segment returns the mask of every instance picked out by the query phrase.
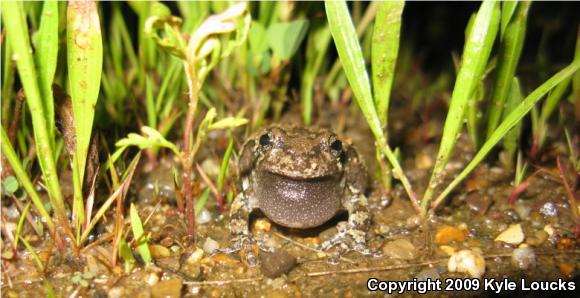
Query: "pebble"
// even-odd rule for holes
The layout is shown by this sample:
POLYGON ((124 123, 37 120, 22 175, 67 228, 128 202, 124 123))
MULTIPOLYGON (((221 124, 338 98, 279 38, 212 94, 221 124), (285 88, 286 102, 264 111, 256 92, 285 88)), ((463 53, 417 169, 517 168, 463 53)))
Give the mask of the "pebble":
POLYGON ((332 238, 338 231, 336 227, 331 227, 319 233, 319 238, 321 243, 332 238))
POLYGON ((146 283, 151 286, 152 286, 158 283, 159 279, 159 277, 157 273, 153 272, 146 274, 143 279, 145 283, 146 283))
POLYGON ((418 281, 425 281, 429 279, 433 280, 437 280, 441 279, 441 277, 438 270, 435 268, 426 268, 417 273, 416 277, 418 281))
POLYGON ((213 239, 209 237, 207 237, 203 245, 203 251, 207 254, 211 254, 218 250, 220 245, 219 244, 218 242, 213 239))
POLYGON ((178 278, 173 279, 165 280, 158 283, 152 287, 152 298, 166 298, 181 297, 182 280, 178 278))
POLYGON ((170 256, 171 254, 170 250, 167 248, 161 245, 153 244, 154 245, 149 245, 149 248, 154 259, 162 258, 165 258, 170 256))
POLYGON ((531 207, 526 203, 520 200, 516 202, 514 208, 515 211, 521 219, 527 219, 530 214, 531 210, 531 207))
POLYGON ((472 192, 467 195, 466 202, 470 210, 477 214, 481 215, 485 214, 491 205, 493 201, 487 196, 479 194, 481 193, 476 192, 472 192))
POLYGON ((196 220, 195 220, 197 224, 202 225, 207 223, 211 221, 212 219, 212 214, 207 209, 203 208, 196 217, 196 220))
POLYGON ((465 239, 467 232, 466 230, 450 226, 442 226, 444 227, 439 227, 435 236, 435 242, 438 244, 447 244, 453 241, 461 242, 465 241, 465 239))
POLYGON ((481 254, 475 251, 471 250, 462 250, 451 256, 448 262, 448 272, 455 272, 468 273, 472 277, 478 278, 482 277, 485 272, 485 261, 481 254))
POLYGON ((523 242, 524 238, 523 229, 522 231, 521 224, 514 224, 512 225, 511 225, 505 230, 501 233, 495 238, 495 241, 499 241, 510 244, 515 245, 517 245, 523 242))
POLYGON ((195 264, 199 262, 202 258, 204 253, 204 251, 198 247, 199 248, 196 248, 194 252, 193 251, 189 257, 188 257, 186 262, 189 264, 195 264))
POLYGON ((261 232, 265 232, 265 233, 269 232, 271 228, 271 224, 269 220, 264 218, 262 218, 257 220, 256 220, 254 224, 254 229, 257 231, 261 232))
POLYGON ((409 241, 405 239, 396 239, 398 240, 391 241, 387 243, 383 246, 383 253, 387 256, 397 259, 410 260, 416 258, 417 252, 415 246, 409 241))
POLYGON ((268 253, 261 255, 261 265, 262 273, 266 276, 272 278, 276 278, 291 271, 296 265, 297 261, 295 257, 289 254, 284 250, 279 249, 272 253, 268 253))
POLYGON ((548 238, 548 234, 544 231, 542 230, 538 230, 531 236, 526 239, 526 243, 532 246, 538 246, 545 242, 548 238))
POLYGON ((118 298, 125 297, 125 291, 124 287, 114 287, 110 289, 107 294, 108 294, 108 298, 118 298))
POLYGON ((540 208, 539 212, 545 216, 548 217, 554 217, 558 215, 558 210, 556 206, 553 202, 547 202, 540 208))
POLYGON ((536 255, 534 250, 531 247, 525 246, 513 250, 512 255, 511 261, 514 266, 523 270, 527 270, 535 268, 536 264, 536 255))

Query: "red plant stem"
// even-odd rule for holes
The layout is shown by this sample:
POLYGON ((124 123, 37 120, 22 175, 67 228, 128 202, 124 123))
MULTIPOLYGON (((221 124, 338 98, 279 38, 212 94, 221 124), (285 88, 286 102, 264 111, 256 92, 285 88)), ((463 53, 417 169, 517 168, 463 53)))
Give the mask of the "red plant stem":
POLYGON ((530 184, 529 180, 526 180, 520 184, 513 189, 508 199, 508 203, 510 206, 514 206, 513 205, 522 192, 523 192, 528 188, 530 184))
POLYGON ((564 168, 563 168, 561 163, 560 162, 560 158, 558 155, 557 160, 557 165, 559 172, 561 178, 564 185, 565 190, 570 203, 570 207, 572 210, 573 217, 576 224, 580 224, 580 215, 577 206, 576 199, 568 182, 565 175, 564 168))

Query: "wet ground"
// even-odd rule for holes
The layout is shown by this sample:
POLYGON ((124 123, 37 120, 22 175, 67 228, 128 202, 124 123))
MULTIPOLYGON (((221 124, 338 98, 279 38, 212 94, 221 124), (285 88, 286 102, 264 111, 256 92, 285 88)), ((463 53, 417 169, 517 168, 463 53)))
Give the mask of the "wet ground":
MULTIPOLYGON (((450 278, 470 278, 453 286, 459 291, 427 292, 428 297, 490 295, 491 291, 483 292, 485 278, 508 279, 516 282, 520 291, 522 277, 526 282, 556 280, 567 281, 577 276, 580 265, 580 252, 573 217, 562 181, 555 166, 554 152, 544 163, 530 171, 529 187, 510 205, 507 200, 513 190, 513 172, 494 161, 481 165, 451 196, 449 202, 424 222, 420 222, 398 182, 390 193, 384 193, 377 178, 368 193, 373 219, 368 239, 371 247, 383 252, 383 257, 375 258, 349 253, 336 264, 329 264, 327 255, 313 248, 335 232, 336 223, 347 218, 342 213, 321 227, 303 231, 284 228, 272 223, 260 213, 253 214, 251 226, 255 235, 268 238, 267 244, 279 250, 274 255, 260 254, 261 266, 249 267, 235 254, 216 253, 214 249, 228 247, 227 212, 219 213, 213 195, 198 216, 196 249, 187 244, 186 227, 176 209, 170 158, 165 158, 156 170, 148 172, 147 166, 142 166, 138 177, 133 184, 129 198, 136 203, 142 220, 150 216, 145 226, 155 265, 142 266, 136 253, 137 263, 130 271, 121 261, 113 265, 110 234, 113 225, 112 214, 97 228, 98 234, 94 241, 78 254, 58 255, 51 241, 32 236, 27 238, 44 262, 49 262, 45 274, 38 271, 33 259, 25 249, 18 252, 18 256, 3 256, 2 297, 32 297, 46 292, 44 279, 48 278, 56 293, 65 297, 177 297, 181 296, 234 297, 356 297, 372 294, 384 296, 385 292, 372 292, 367 289, 369 277, 384 281, 443 280, 450 278), (475 264, 459 265, 458 272, 450 272, 449 261, 463 251, 468 263, 473 258, 475 264), (460 286, 471 287, 474 291, 460 291, 460 286)), ((393 142, 403 144, 403 166, 418 193, 422 192, 429 177, 437 147, 437 122, 406 124, 393 120, 393 142)), ((347 111, 336 115, 333 128, 350 138, 372 166, 374 153, 370 134, 360 120, 347 111)), ((201 165, 211 179, 215 178, 222 150, 219 139, 224 136, 211 136, 203 153, 201 165)), ((449 177, 464 167, 473 152, 465 137, 461 137, 456 153, 448 167, 449 177)), ((8 204, 3 211, 10 223, 14 221, 8 204)), ((403 296, 418 296, 419 290, 404 291, 403 296)), ((561 144, 554 142, 549 148, 560 148, 561 144)), ((526 296, 532 292, 518 292, 526 296)))

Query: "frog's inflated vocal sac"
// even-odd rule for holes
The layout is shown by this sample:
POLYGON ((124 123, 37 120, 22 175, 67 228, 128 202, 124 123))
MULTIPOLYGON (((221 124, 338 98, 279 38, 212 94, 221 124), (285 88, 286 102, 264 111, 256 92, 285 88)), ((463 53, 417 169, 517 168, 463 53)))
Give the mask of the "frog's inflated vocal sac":
POLYGON ((252 244, 256 243, 262 250, 272 250, 253 239, 249 231, 249 214, 256 209, 260 209, 269 219, 282 226, 294 228, 309 228, 321 225, 333 217, 341 210, 347 210, 349 215, 348 222, 337 225, 338 233, 320 245, 320 249, 327 250, 336 246, 337 256, 352 249, 366 255, 374 253, 366 246, 366 236, 370 221, 370 214, 367 209, 367 200, 364 194, 367 184, 367 174, 365 166, 354 148, 340 139, 331 131, 307 128, 274 126, 265 129, 248 140, 242 147, 239 162, 239 168, 242 185, 242 191, 235 199, 231 207, 231 216, 230 231, 232 235, 232 243, 229 252, 243 250, 250 265, 258 263, 252 251, 252 244))

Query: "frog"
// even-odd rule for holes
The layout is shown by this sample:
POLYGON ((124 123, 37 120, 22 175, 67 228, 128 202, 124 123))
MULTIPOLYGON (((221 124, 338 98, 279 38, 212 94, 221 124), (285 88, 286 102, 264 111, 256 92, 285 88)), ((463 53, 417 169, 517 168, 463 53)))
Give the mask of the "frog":
POLYGON ((381 256, 367 246, 366 238, 370 226, 371 216, 365 191, 368 185, 368 179, 366 167, 354 146, 328 129, 296 126, 272 125, 251 136, 242 146, 238 162, 241 190, 231 204, 229 229, 231 238, 230 246, 223 251, 230 253, 240 251, 248 264, 252 266, 259 263, 254 246, 268 253, 274 250, 265 245, 265 241, 256 240, 250 233, 249 224, 250 213, 258 209, 269 219, 280 226, 297 229, 307 229, 321 226, 341 212, 348 211, 348 220, 337 223, 337 233, 319 245, 319 250, 328 251, 335 247, 335 253, 331 255, 330 262, 335 263, 345 253, 355 251, 365 255, 381 256))

